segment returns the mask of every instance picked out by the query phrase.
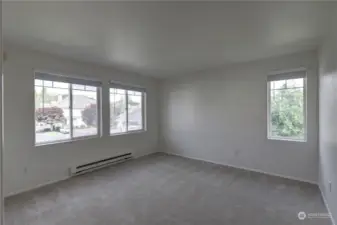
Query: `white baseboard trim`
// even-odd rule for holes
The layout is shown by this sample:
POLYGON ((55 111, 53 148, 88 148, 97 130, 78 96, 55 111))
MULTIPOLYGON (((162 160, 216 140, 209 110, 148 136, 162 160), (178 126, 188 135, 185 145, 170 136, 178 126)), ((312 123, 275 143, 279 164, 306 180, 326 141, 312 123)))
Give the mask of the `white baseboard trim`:
POLYGON ((191 157, 183 155, 177 154, 178 153, 162 152, 169 155, 173 155, 182 157, 195 160, 207 162, 224 166, 237 169, 253 172, 254 172, 267 175, 283 178, 290 180, 293 180, 311 184, 316 185, 318 186, 318 182, 316 182, 299 178, 295 177, 282 175, 274 173, 266 172, 258 169, 254 169, 250 168, 242 167, 234 165, 226 164, 220 162, 210 161, 212 160, 207 160, 195 157, 191 157))
MULTIPOLYGON (((6 198, 17 195, 23 193, 35 190, 40 188, 46 186, 58 183, 58 182, 65 181, 65 180, 73 178, 73 176, 65 176, 67 177, 63 177, 63 178, 51 181, 36 185, 36 186, 24 189, 19 190, 17 191, 11 192, 5 195, 4 198, 6 198)), ((135 156, 134 159, 140 158, 142 157, 156 153, 157 152, 147 152, 135 156)))
POLYGON ((318 185, 319 187, 319 189, 321 193, 323 200, 328 212, 329 213, 331 217, 332 225, 336 225, 335 218, 333 216, 333 214, 332 214, 328 204, 328 202, 320 185, 318 185))
POLYGON ((55 180, 40 184, 36 186, 30 188, 22 189, 17 191, 11 192, 5 195, 4 198, 6 198, 17 195, 23 193, 35 190, 40 188, 46 186, 60 182, 71 178, 71 176, 67 176, 69 177, 60 178, 62 179, 55 180))

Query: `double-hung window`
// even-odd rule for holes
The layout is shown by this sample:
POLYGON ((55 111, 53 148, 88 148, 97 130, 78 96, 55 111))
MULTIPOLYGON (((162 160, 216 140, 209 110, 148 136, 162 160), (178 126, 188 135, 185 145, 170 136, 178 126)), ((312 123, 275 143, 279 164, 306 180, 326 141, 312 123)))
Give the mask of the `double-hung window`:
POLYGON ((137 131, 145 131, 145 89, 137 87, 132 87, 111 82, 110 93, 110 135, 132 132, 137 131))
POLYGON ((278 73, 268 76, 268 138, 273 139, 297 141, 306 141, 307 131, 306 122, 306 72, 303 68, 299 70, 295 70, 290 72, 278 73))
POLYGON ((35 72, 35 144, 42 144, 60 142, 80 138, 98 136, 100 135, 100 98, 101 82, 68 77, 39 72, 35 72))

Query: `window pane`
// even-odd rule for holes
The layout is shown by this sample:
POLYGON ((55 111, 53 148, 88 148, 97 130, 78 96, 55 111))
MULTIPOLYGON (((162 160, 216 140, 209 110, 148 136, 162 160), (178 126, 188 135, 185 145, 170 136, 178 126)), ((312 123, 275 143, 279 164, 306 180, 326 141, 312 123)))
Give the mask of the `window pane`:
POLYGON ((37 86, 35 86, 35 109, 42 108, 43 108, 43 95, 42 90, 43 92, 43 87, 37 86))
POLYGON ((42 86, 43 85, 43 81, 41 80, 35 79, 35 85, 38 86, 42 86))
POLYGON ((142 97, 141 92, 133 91, 128 91, 128 131, 132 131, 139 130, 143 129, 142 122, 143 121, 142 118, 142 97))
POLYGON ((270 120, 270 135, 273 137, 277 137, 295 139, 304 139, 305 135, 305 127, 304 94, 304 88, 296 87, 297 86, 303 85, 303 79, 293 79, 288 83, 289 80, 285 81, 290 85, 286 88, 278 90, 271 90, 270 97, 270 120))
POLYGON ((72 84, 72 88, 78 90, 85 90, 85 86, 84 85, 72 84))
POLYGON ((303 87, 303 78, 299 78, 301 79, 293 79, 287 80, 287 88, 292 88, 303 87))
POLYGON ((97 91, 97 87, 91 86, 85 86, 85 90, 90 91, 95 91, 96 92, 97 91))
POLYGON ((97 96, 97 92, 77 90, 73 90, 73 106, 72 110, 73 122, 73 137, 93 136, 98 134, 98 117, 97 96))
MULTIPOLYGON (((69 89, 65 89, 46 87, 45 88, 39 87, 35 87, 35 125, 36 143, 41 143, 54 142, 62 140, 70 139, 70 134, 62 131, 69 121, 69 89)), ((48 82, 47 85, 51 85, 48 82)))
POLYGON ((271 89, 281 89, 286 87, 286 81, 284 80, 281 80, 277 81, 272 81, 271 84, 271 89))
POLYGON ((48 87, 52 87, 53 83, 52 81, 48 81, 44 80, 43 82, 43 86, 48 87))
POLYGON ((110 134, 120 133, 125 132, 127 131, 126 126, 126 99, 125 90, 119 89, 110 88, 110 134))
POLYGON ((69 88, 69 83, 59 82, 53 82, 53 87, 62 88, 69 88))

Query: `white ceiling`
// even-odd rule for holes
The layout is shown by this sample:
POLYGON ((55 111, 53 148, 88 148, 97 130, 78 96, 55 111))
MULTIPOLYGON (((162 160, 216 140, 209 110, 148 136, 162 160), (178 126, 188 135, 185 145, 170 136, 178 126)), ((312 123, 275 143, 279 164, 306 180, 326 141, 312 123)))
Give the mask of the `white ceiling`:
POLYGON ((233 63, 253 60, 310 49, 317 48, 331 21, 330 14, 333 8, 337 8, 337 3, 320 3, 294 2, 282 3, 272 2, 268 3, 191 2, 77 2, 3 2, 3 33, 5 41, 38 50, 71 58, 82 61, 98 63, 157 77, 166 77, 233 63))

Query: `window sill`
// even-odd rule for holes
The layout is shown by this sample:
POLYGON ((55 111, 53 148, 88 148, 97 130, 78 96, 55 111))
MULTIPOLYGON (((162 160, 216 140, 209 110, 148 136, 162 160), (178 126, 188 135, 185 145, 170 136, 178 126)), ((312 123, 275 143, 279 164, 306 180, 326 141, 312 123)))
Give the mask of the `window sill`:
POLYGON ((305 139, 294 139, 288 138, 272 137, 268 137, 267 136, 268 140, 281 141, 295 142, 304 143, 308 141, 305 139))
POLYGON ((110 134, 111 137, 115 136, 119 136, 133 134, 137 134, 144 133, 147 131, 143 129, 144 130, 138 130, 125 132, 115 133, 110 134))
POLYGON ((102 137, 98 135, 91 135, 93 136, 88 136, 78 137, 70 139, 57 141, 41 143, 35 143, 35 147, 39 147, 53 145, 69 143, 75 142, 83 140, 89 140, 94 139, 102 137))

